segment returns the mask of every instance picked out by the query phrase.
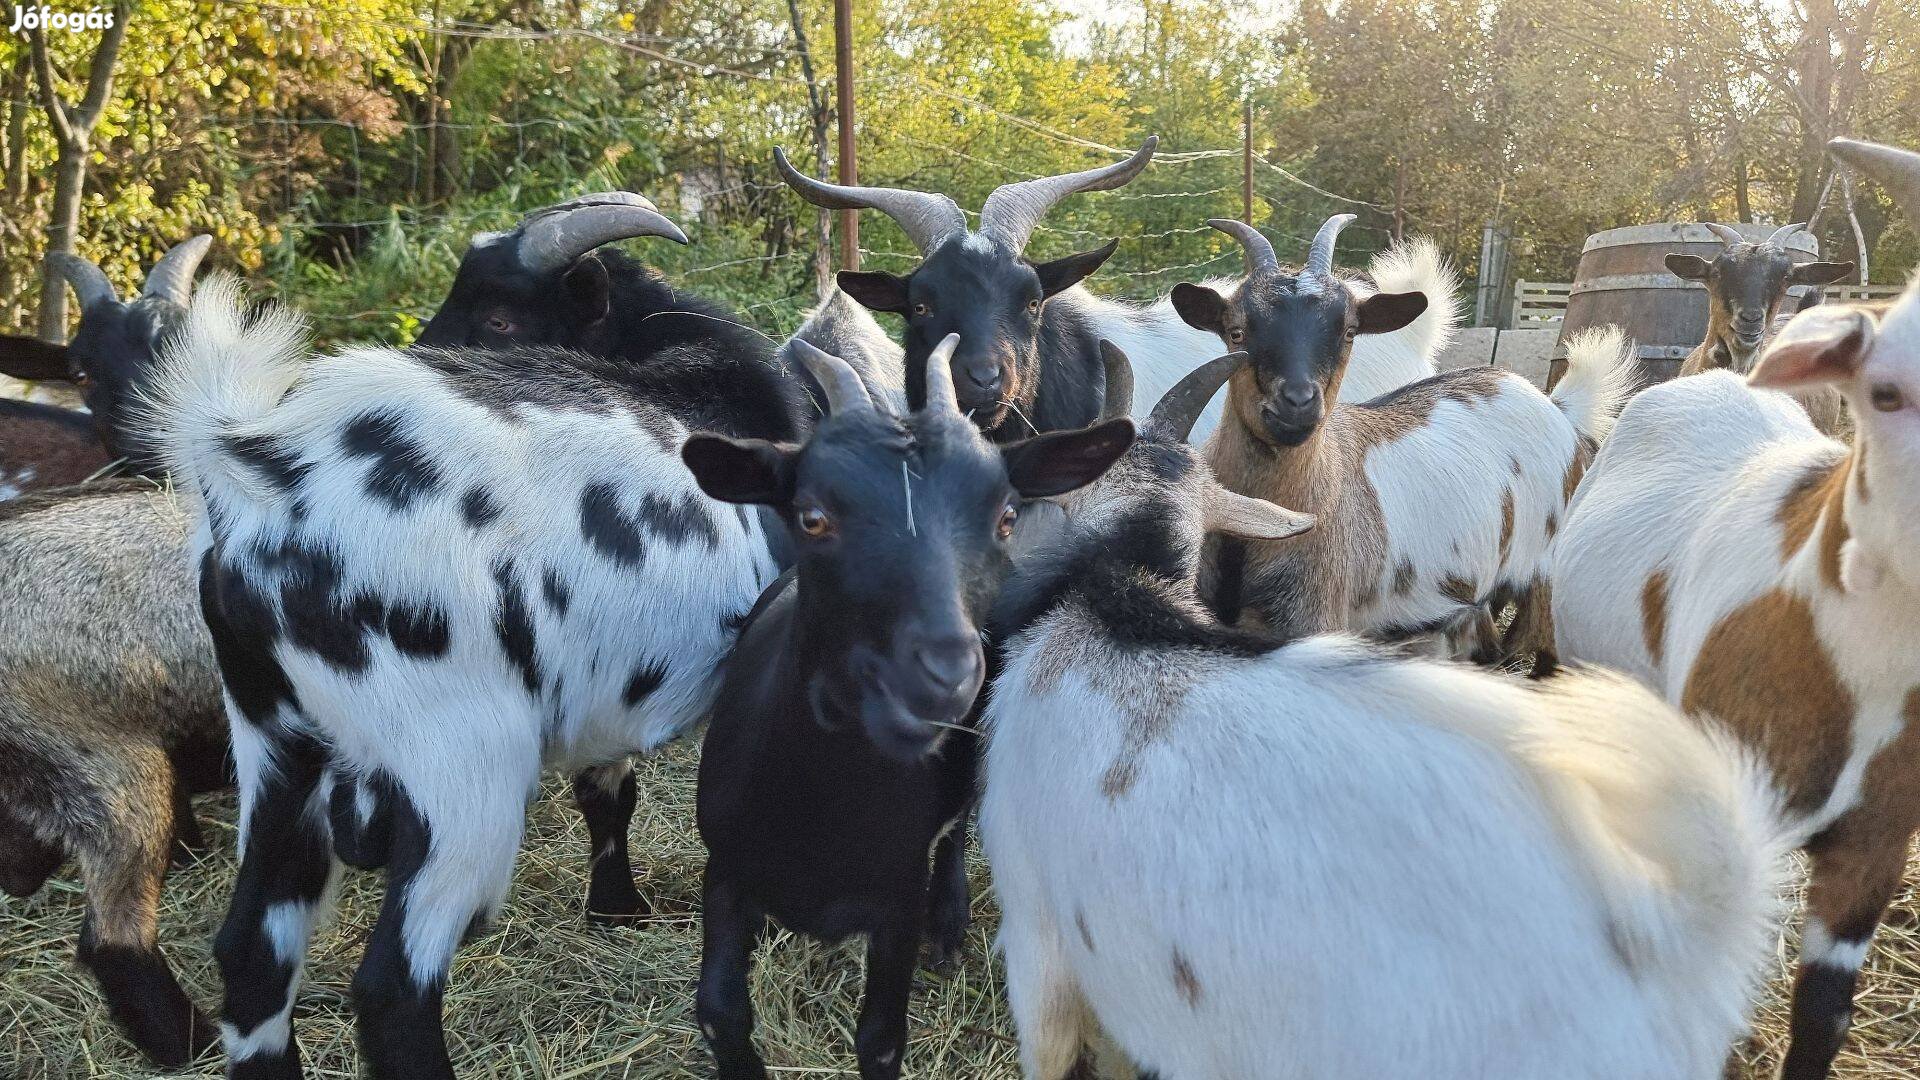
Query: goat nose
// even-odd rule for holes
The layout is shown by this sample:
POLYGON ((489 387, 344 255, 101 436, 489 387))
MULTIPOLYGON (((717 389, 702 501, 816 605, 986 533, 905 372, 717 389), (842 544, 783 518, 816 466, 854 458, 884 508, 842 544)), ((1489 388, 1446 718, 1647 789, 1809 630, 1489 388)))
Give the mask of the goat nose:
POLYGON ((1000 367, 996 364, 985 363, 974 365, 968 365, 965 369, 966 378, 973 384, 983 390, 990 391, 996 388, 1000 379, 1000 367))
POLYGON ((1302 408, 1312 403, 1318 391, 1317 387, 1310 384, 1304 385, 1287 384, 1282 391, 1282 398, 1288 404, 1297 408, 1302 408))
POLYGON ((926 676, 943 691, 953 691, 964 687, 976 674, 982 661, 979 651, 966 641, 953 641, 922 646, 915 650, 915 659, 926 676))

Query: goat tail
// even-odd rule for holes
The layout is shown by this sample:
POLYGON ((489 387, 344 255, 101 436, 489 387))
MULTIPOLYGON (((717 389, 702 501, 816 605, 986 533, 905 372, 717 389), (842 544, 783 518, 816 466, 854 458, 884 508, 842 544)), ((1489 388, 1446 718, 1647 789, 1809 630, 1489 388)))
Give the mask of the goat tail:
POLYGON ((187 318, 160 353, 156 378, 145 402, 145 428, 182 491, 200 496, 210 519, 214 503, 257 502, 271 497, 271 488, 232 451, 236 441, 246 438, 248 426, 265 417, 294 385, 309 350, 307 322, 296 310, 280 305, 249 306, 238 278, 220 273, 196 289, 187 318))
POLYGON ((1577 332, 1567 340, 1567 369, 1550 396, 1580 434, 1596 443, 1604 441, 1634 388, 1636 374, 1632 347, 1623 328, 1609 324, 1577 332))
POLYGON ((1742 1027, 1770 945, 1787 857, 1794 846, 1770 772, 1716 722, 1682 715, 1644 687, 1622 675, 1581 668, 1533 685, 1546 706, 1521 729, 1517 750, 1534 768, 1556 813, 1556 822, 1593 874, 1616 950, 1643 982, 1670 995, 1683 1013, 1706 1017, 1721 1032, 1718 1053, 1742 1027))
POLYGON ((1422 292, 1427 297, 1428 305, 1425 311, 1396 335, 1406 337, 1415 352, 1428 363, 1430 375, 1434 360, 1453 338, 1461 320, 1460 279, 1435 242, 1427 237, 1415 237, 1394 245, 1372 259, 1368 273, 1381 293, 1422 292))

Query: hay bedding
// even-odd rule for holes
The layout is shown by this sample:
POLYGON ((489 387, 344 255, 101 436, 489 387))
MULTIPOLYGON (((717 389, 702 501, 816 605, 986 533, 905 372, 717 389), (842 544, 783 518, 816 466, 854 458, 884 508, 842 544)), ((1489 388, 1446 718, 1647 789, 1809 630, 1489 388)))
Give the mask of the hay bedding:
MULTIPOLYGON (((585 829, 557 785, 534 807, 511 902, 497 927, 462 950, 446 997, 450 1048, 462 1077, 543 1080, 662 1080, 712 1075, 691 1013, 699 950, 698 899, 702 851, 691 821, 696 748, 684 744, 658 760, 640 763, 641 802, 633 826, 633 852, 643 891, 660 910, 636 928, 602 929, 588 925, 578 910, 585 894, 585 829)), ((70 960, 81 913, 81 893, 69 870, 29 901, 0 898, 0 1080, 55 1080, 152 1075, 109 1022, 90 977, 70 960)), ((861 973, 859 947, 826 948, 781 933, 760 948, 754 978, 759 1043, 775 1077, 850 1077, 861 973)), ((912 1002, 909 1077, 1014 1080, 1020 1072, 996 963, 987 956, 995 921, 982 863, 973 869, 977 919, 964 964, 943 976, 924 971, 912 1002)), ((1920 875, 1912 871, 1866 970, 1854 1035, 1836 1070, 1837 1077, 1920 1077, 1920 875)), ((302 996, 299 1029, 310 1076, 340 1080, 356 1077, 348 986, 378 904, 375 875, 352 873, 344 890, 336 924, 318 934, 302 996)), ((218 1003, 218 979, 209 951, 233 872, 231 797, 199 801, 213 849, 201 862, 170 877, 162 920, 162 942, 190 994, 209 1010, 218 1003)), ((1753 1045, 1743 1050, 1744 1078, 1767 1077, 1785 1042, 1789 947, 1781 946, 1753 1045)), ((183 1076, 219 1078, 224 1068, 217 1052, 183 1076)))

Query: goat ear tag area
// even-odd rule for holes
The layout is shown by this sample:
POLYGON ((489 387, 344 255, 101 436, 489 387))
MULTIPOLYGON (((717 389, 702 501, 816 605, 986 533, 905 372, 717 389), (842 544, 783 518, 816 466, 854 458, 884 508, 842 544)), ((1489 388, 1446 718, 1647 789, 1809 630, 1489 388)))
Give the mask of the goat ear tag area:
POLYGON ((1119 418, 1078 430, 1045 433, 1004 447, 1002 453, 1010 483, 1023 498, 1036 499, 1065 494, 1098 480, 1131 446, 1136 432, 1130 419, 1119 418))
POLYGON ((1669 271, 1683 280, 1698 281, 1704 280, 1708 277, 1710 264, 1704 259, 1698 256, 1680 253, 1671 253, 1665 256, 1664 263, 1669 271))
POLYGON ((1816 307, 1795 315, 1768 347, 1749 377, 1750 385, 1761 388, 1784 388, 1853 378, 1873 343, 1875 330, 1872 320, 1855 309, 1832 307, 1816 307))
POLYGON ((1174 285, 1170 295, 1170 300, 1176 312, 1186 324, 1195 329, 1208 332, 1219 333, 1223 326, 1225 300, 1213 289, 1191 283, 1184 282, 1174 285))
POLYGON ((871 310, 903 315, 909 310, 906 278, 880 271, 841 271, 837 272, 836 279, 838 287, 857 302, 871 310))
POLYGON ((1369 297, 1358 305, 1358 334, 1378 334, 1395 332, 1410 324, 1428 309, 1429 301, 1423 292, 1405 292, 1401 293, 1380 293, 1369 297))
POLYGON ((23 381, 66 380, 71 378, 66 347, 23 336, 0 336, 0 374, 23 381))

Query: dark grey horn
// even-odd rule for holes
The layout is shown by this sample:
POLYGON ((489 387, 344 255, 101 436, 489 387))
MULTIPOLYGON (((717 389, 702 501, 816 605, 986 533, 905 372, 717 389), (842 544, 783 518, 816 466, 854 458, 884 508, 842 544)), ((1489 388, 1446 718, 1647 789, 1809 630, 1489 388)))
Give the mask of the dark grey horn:
POLYGON ((1235 219, 1214 218, 1207 221, 1208 225, 1235 238, 1244 250, 1248 276, 1254 276, 1278 271, 1279 263, 1275 250, 1270 242, 1255 227, 1235 219))
POLYGON ((1340 214, 1331 217, 1321 226, 1311 244, 1303 273, 1321 277, 1333 277, 1333 262, 1336 242, 1341 231, 1358 217, 1353 214, 1340 214))
POLYGON ((647 199, 632 192, 615 191, 590 194, 531 213, 519 225, 518 257, 523 266, 537 272, 556 272, 572 265, 577 259, 598 247, 614 241, 645 236, 661 236, 682 244, 688 243, 686 235, 647 199))
POLYGON ((1764 243, 1776 246, 1783 246, 1795 234, 1806 229, 1808 222, 1801 222, 1782 226, 1770 235, 1764 243))
POLYGON ((1143 170, 1153 157, 1158 141, 1158 136, 1149 136, 1140 148, 1124 161, 1112 165, 1073 173, 1018 182, 1001 186, 989 195, 981 210, 980 231, 1002 241, 1015 251, 1023 251, 1034 230, 1049 209, 1066 196, 1083 191, 1109 190, 1125 185, 1143 170))
POLYGON ((874 209, 886 214, 899 225, 923 256, 930 253, 950 236, 966 233, 966 217, 952 199, 944 195, 903 189, 838 185, 807 176, 793 166, 781 148, 774 150, 775 164, 785 181, 808 202, 827 209, 874 209))
POLYGON ((90 261, 68 253, 52 253, 46 256, 46 263, 70 284, 79 300, 83 312, 100 302, 119 303, 119 296, 102 270, 90 261))
POLYGON ((1712 232, 1729 248, 1748 242, 1745 237, 1738 231, 1728 226, 1711 222, 1704 222, 1703 225, 1712 232))
POLYGON ((926 410, 960 413, 950 365, 960 339, 957 333, 947 335, 930 353, 926 366, 926 410))
POLYGON ((1885 145, 1843 138, 1831 140, 1827 149, 1838 159, 1873 178, 1893 196, 1896 202, 1916 227, 1920 227, 1920 153, 1885 145))
POLYGON ((1134 389, 1134 378, 1130 360, 1120 348, 1109 340, 1102 339, 1099 344, 1106 383, 1101 419, 1114 419, 1128 416, 1131 412, 1134 389))
POLYGON ((872 402, 863 383, 854 370, 846 361, 822 350, 801 339, 796 338, 791 341, 795 355, 820 384, 827 400, 829 414, 838 415, 872 408, 872 402))
POLYGON ((199 235, 172 247, 152 267, 144 281, 141 296, 158 296, 184 308, 189 302, 196 272, 213 242, 211 235, 199 235))
POLYGON ((1250 360, 1248 352, 1240 351, 1217 357, 1194 369, 1167 391, 1151 411, 1149 421, 1160 434, 1174 437, 1184 442, 1189 438, 1200 415, 1227 380, 1250 360))

